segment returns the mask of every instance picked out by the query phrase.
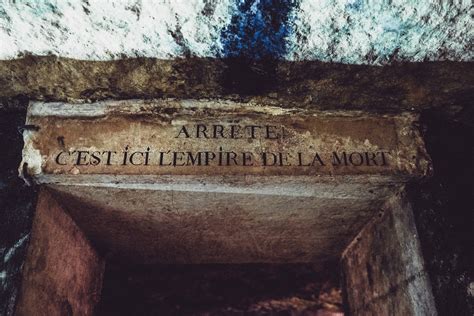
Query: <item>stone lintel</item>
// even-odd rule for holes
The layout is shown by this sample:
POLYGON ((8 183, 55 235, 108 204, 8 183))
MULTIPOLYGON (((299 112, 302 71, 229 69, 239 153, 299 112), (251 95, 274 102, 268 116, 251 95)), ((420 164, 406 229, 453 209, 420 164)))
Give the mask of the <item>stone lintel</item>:
POLYGON ((358 112, 340 112, 324 113, 224 101, 173 100, 145 101, 132 100, 102 102, 91 104, 34 103, 30 106, 24 136, 25 140, 24 161, 27 165, 25 170, 40 183, 61 182, 61 178, 68 179, 94 175, 130 176, 130 182, 137 182, 136 176, 162 175, 183 176, 232 176, 241 177, 264 176, 297 177, 301 176, 320 177, 322 181, 340 176, 385 177, 385 180, 402 182, 427 175, 430 171, 429 159, 423 147, 423 142, 414 126, 415 116, 407 113, 399 115, 374 115, 358 112))

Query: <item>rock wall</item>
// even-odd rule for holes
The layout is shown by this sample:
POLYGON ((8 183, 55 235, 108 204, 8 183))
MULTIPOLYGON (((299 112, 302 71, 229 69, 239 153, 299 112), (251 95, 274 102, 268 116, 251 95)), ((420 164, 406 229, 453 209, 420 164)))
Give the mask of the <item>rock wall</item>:
POLYGON ((21 160, 22 138, 19 132, 18 128, 24 125, 26 111, 24 101, 18 100, 14 102, 1 101, 2 109, 0 111, 0 145, 2 149, 0 157, 0 269, 0 315, 10 315, 13 311, 18 291, 18 286, 21 279, 21 270, 29 238, 33 211, 35 207, 35 188, 27 187, 22 180, 18 178, 18 165, 21 160))
POLYGON ((88 239, 59 203, 51 195, 47 190, 43 189, 39 193, 35 216, 32 227, 32 235, 27 252, 27 259, 22 272, 23 276, 15 315, 93 315, 96 306, 100 298, 105 261, 94 249, 88 239))
POLYGON ((339 64, 314 61, 291 62, 266 59, 258 61, 238 58, 220 59, 200 59, 196 58, 169 60, 149 58, 128 59, 113 61, 86 61, 54 57, 30 57, 0 61, 0 74, 1 96, 8 98, 23 98, 35 100, 87 102, 111 98, 116 99, 149 98, 185 98, 204 99, 223 98, 241 102, 262 103, 289 108, 306 108, 326 110, 362 110, 379 112, 416 111, 433 108, 441 108, 447 115, 462 118, 470 105, 474 79, 474 63, 449 62, 411 63, 395 64, 383 67, 339 64))
POLYGON ((66 2, 51 0, 37 2, 5 1, 0 7, 0 42, 7 44, 0 47, 0 59, 16 58, 24 54, 43 55, 55 55, 77 59, 98 60, 119 59, 125 57, 152 57, 164 59, 189 56, 218 58, 222 57, 245 56, 252 58, 271 57, 290 60, 315 60, 356 64, 386 64, 395 61, 405 61, 472 60, 472 53, 469 49, 474 27, 470 14, 470 1, 424 1, 402 0, 379 2, 331 0, 324 1, 302 0, 283 1, 279 0, 167 1, 136 0, 108 1, 95 0, 66 2))
POLYGON ((421 252, 413 215, 410 203, 403 194, 393 196, 382 206, 379 214, 366 225, 344 252, 341 259, 347 300, 352 315, 437 315, 429 278, 421 252))
POLYGON ((472 137, 474 133, 474 115, 471 107, 465 114, 470 120, 465 122, 455 122, 448 120, 442 112, 434 111, 426 111, 421 118, 422 123, 425 128, 424 135, 426 146, 433 160, 434 176, 428 181, 410 188, 410 198, 413 202, 415 219, 417 226, 427 269, 429 272, 439 315, 474 315, 474 295, 473 291, 474 283, 474 261, 471 255, 472 241, 472 223, 469 219, 472 215, 472 207, 474 200, 474 187, 472 183, 472 177, 474 173, 472 137))

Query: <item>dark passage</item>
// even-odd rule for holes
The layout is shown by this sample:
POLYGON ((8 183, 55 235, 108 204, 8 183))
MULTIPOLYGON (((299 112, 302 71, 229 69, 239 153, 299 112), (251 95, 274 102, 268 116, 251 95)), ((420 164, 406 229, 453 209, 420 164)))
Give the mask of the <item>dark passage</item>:
POLYGON ((147 265, 122 265, 111 263, 106 267, 101 301, 99 307, 98 315, 232 315, 267 315, 323 315, 322 310, 336 312, 341 310, 341 296, 338 287, 337 270, 316 271, 311 264, 270 265, 266 264, 238 265, 147 265))

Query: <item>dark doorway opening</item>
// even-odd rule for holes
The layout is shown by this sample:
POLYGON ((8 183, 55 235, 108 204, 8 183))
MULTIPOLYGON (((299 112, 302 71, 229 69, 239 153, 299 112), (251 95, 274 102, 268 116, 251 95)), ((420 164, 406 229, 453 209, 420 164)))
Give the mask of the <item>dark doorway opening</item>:
POLYGON ((337 266, 333 265, 323 270, 311 264, 218 264, 144 265, 136 264, 132 265, 115 262, 107 262, 105 271, 101 299, 98 308, 98 315, 222 315, 230 314, 261 315, 342 315, 342 302, 337 266))

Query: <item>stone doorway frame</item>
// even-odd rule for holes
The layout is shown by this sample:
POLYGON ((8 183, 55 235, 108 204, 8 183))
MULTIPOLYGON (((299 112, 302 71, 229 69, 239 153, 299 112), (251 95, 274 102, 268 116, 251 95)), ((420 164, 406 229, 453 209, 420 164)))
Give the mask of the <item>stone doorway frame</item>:
MULTIPOLYGON (((341 255, 343 289, 346 303, 351 314, 356 315, 393 315, 397 314, 412 315, 437 315, 429 278, 425 269, 412 212, 411 206, 404 193, 400 192, 389 199, 378 214, 366 225, 341 255)), ((39 195, 30 243, 24 268, 22 285, 16 311, 16 315, 28 315, 35 314, 40 310, 49 315, 56 314, 71 314, 92 315, 96 306, 99 302, 105 264, 105 259, 101 257, 91 244, 87 237, 47 188, 41 188, 39 195)))
MULTIPOLYGON (((404 192, 404 184, 398 183, 390 192, 380 209, 362 229, 341 254, 341 263, 346 302, 350 313, 355 315, 378 314, 436 315, 436 312, 430 282, 424 265, 410 203, 404 192)), ((34 313, 39 306, 49 314, 66 313, 92 314, 100 298, 105 261, 92 246, 87 235, 70 215, 63 202, 55 196, 55 188, 47 185, 41 186, 31 238, 23 273, 23 280, 17 307, 18 315, 34 313)))

